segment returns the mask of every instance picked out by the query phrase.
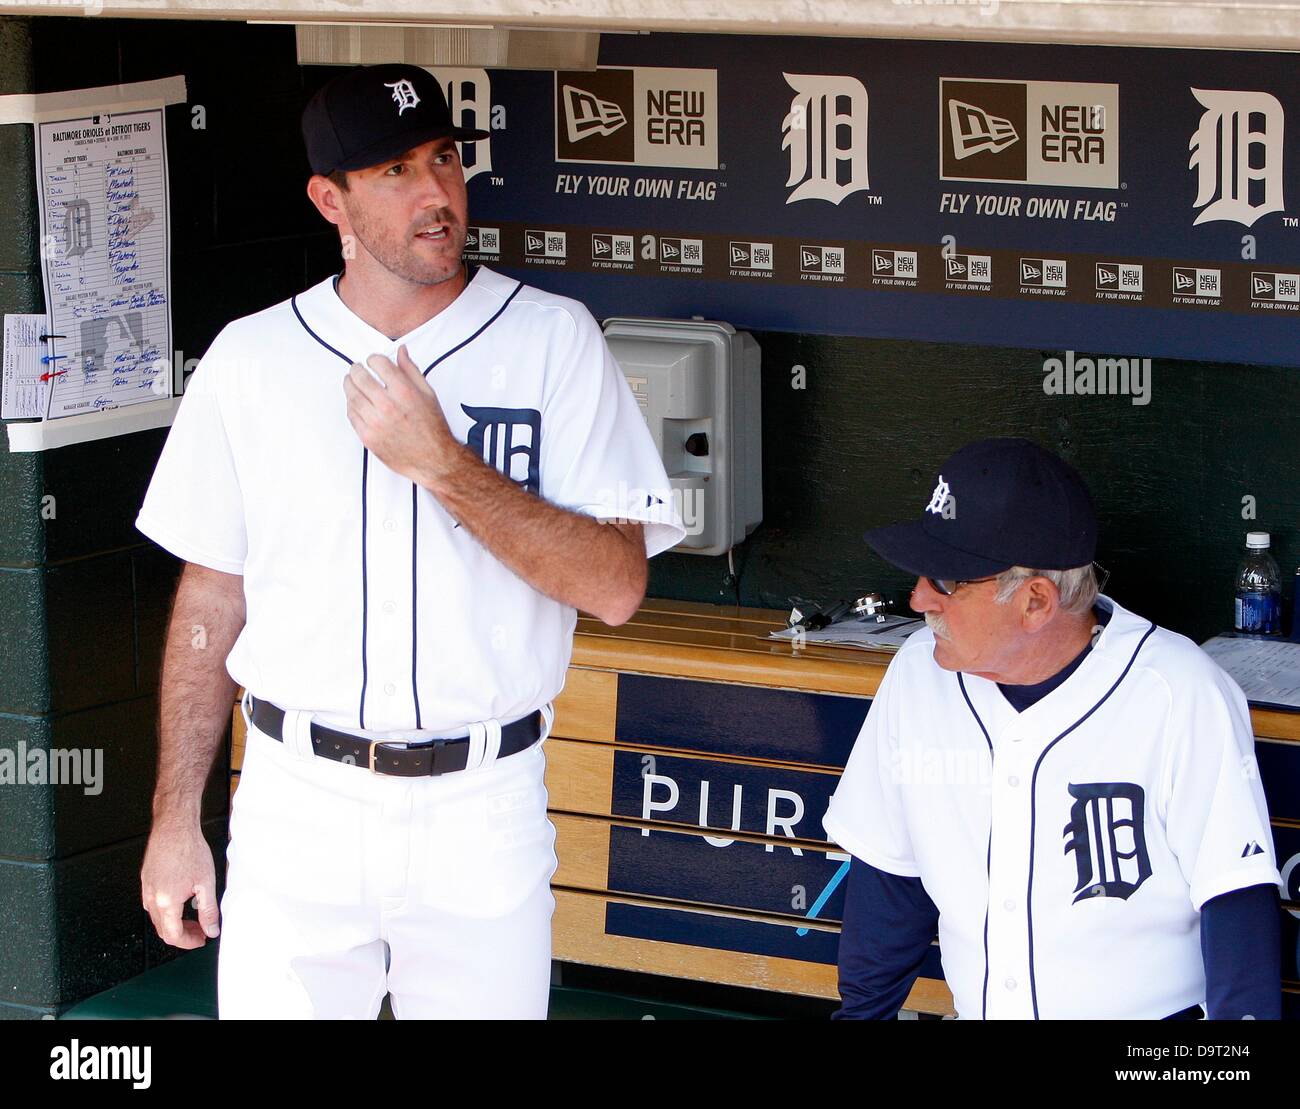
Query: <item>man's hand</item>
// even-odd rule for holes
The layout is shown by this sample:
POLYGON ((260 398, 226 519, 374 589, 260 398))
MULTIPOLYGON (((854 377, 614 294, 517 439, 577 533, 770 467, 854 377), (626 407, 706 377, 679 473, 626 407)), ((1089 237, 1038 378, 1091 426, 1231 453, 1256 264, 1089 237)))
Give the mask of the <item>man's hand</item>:
POLYGON ((180 819, 170 820, 155 820, 148 842, 141 874, 142 901, 160 938, 170 945, 184 949, 202 947, 206 939, 219 936, 219 919, 213 855, 198 826, 180 819), (195 898, 199 918, 197 922, 182 919, 185 903, 195 898))
POLYGON ((589 516, 565 510, 526 490, 458 441, 450 430, 437 397, 403 346, 399 348, 397 364, 377 353, 351 367, 343 382, 348 405, 348 418, 361 441, 386 467, 428 491, 443 508, 495 557, 540 593, 597 616, 612 626, 628 620, 644 596, 647 577, 645 540, 642 525, 635 521, 607 526, 589 516))
POLYGON ((365 364, 354 363, 343 380, 349 421, 365 447, 392 471, 428 489, 438 489, 446 475, 474 457, 451 433, 435 392, 402 345, 396 364, 380 354, 371 354, 365 364))

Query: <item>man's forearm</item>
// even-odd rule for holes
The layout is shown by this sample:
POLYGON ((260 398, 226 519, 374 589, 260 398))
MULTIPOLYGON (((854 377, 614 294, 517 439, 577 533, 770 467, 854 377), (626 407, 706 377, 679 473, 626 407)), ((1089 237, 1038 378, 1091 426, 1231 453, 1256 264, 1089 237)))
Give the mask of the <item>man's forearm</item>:
POLYGON ((845 902, 838 958, 838 981, 842 1004, 831 1019, 895 1019, 907 999, 936 933, 938 912, 919 879, 889 874, 854 856, 846 882, 845 902))
POLYGON ((450 474, 420 482, 469 533, 518 576, 549 597, 595 615, 609 623, 621 623, 629 617, 644 596, 647 574, 644 543, 639 548, 615 527, 556 506, 526 491, 463 447, 464 457, 450 474))
POLYGON ((232 713, 236 684, 226 670, 225 661, 245 621, 242 579, 188 565, 178 587, 167 632, 159 695, 159 765, 153 808, 154 819, 199 820, 202 794, 232 713))

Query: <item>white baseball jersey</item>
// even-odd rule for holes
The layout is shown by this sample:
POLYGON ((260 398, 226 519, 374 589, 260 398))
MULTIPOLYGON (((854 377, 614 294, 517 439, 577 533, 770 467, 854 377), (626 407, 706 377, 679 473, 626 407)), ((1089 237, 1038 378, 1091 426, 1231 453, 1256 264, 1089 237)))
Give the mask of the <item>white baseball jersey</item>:
POLYGON ((644 521, 648 556, 674 545, 684 534, 665 471, 633 397, 591 314, 581 305, 480 268, 454 303, 406 335, 392 340, 356 316, 339 298, 332 276, 292 299, 230 324, 217 336, 189 382, 136 522, 138 529, 179 558, 243 577, 248 619, 226 663, 231 677, 260 697, 342 728, 447 734, 471 722, 517 720, 552 700, 563 687, 576 618, 573 608, 542 595, 499 562, 425 490, 393 472, 364 448, 348 419, 342 380, 350 365, 378 352, 395 361, 403 343, 434 389, 454 435, 520 484, 558 506, 595 517, 644 521))
POLYGON ((823 824, 840 846, 883 871, 919 878, 939 911, 939 936, 944 972, 961 1018, 1162 1018, 1204 1000, 1205 984, 1199 940, 1199 910, 1208 899, 1239 888, 1279 882, 1246 701, 1239 687, 1193 642, 1101 599, 1113 614, 1078 670, 1043 699, 1018 714, 991 680, 942 670, 933 660, 933 636, 928 629, 914 634, 892 662, 869 712, 823 824))

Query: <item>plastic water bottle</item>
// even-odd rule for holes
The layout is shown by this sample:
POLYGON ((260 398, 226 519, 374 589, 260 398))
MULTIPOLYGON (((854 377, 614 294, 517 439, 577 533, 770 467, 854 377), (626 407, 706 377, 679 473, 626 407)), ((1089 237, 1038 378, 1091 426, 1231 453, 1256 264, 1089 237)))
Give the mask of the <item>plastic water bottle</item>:
POLYGON ((1235 629, 1239 632, 1255 634, 1281 634, 1280 574, 1277 564, 1269 552, 1270 534, 1265 532, 1249 532, 1246 537, 1246 556, 1242 561, 1237 574, 1235 609, 1235 629))

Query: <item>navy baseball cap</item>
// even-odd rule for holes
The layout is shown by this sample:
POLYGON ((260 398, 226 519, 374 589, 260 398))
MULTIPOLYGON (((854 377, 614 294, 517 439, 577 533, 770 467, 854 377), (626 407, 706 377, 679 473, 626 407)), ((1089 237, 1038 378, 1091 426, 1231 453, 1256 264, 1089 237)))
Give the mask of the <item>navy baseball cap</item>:
POLYGON ((920 520, 867 530, 863 539, 884 559, 917 576, 963 580, 991 577, 1016 565, 1041 570, 1064 570, 1091 564, 1096 551, 1097 525, 1093 501, 1080 475, 1059 457, 1024 438, 993 438, 969 444, 946 460, 920 520))
POLYGON ((302 114, 302 131, 311 168, 314 174, 327 175, 335 170, 356 170, 377 164, 431 140, 448 136, 459 142, 485 140, 490 132, 455 126, 441 84, 428 70, 416 65, 397 63, 349 69, 316 92, 302 114))

